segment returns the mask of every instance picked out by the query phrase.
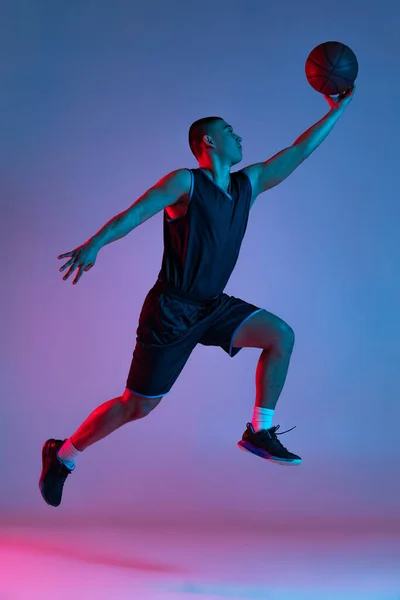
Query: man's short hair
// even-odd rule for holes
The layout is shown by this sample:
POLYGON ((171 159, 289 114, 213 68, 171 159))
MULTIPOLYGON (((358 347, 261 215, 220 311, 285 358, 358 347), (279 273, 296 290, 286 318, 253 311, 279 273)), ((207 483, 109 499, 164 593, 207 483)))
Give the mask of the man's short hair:
POLYGON ((196 121, 190 126, 189 133, 189 144, 192 152, 197 159, 199 155, 201 148, 201 143, 203 136, 209 133, 210 125, 219 120, 224 120, 220 117, 211 116, 203 118, 196 121))

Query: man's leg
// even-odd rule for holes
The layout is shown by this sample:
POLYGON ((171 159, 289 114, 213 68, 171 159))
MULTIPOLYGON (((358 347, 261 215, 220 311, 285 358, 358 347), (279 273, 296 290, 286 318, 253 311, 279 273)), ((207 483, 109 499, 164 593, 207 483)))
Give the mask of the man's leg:
POLYGON ((53 506, 57 506, 61 503, 63 488, 66 478, 72 472, 78 453, 111 433, 126 423, 145 417, 160 403, 162 396, 156 398, 142 397, 126 390, 123 395, 104 403, 94 410, 73 435, 65 441, 52 439, 46 441, 42 450, 42 470, 39 482, 39 488, 46 503, 53 506))
POLYGON ((258 407, 274 410, 278 401, 286 380, 293 347, 289 345, 281 349, 278 348, 264 349, 261 354, 257 365, 256 374, 256 400, 255 405, 258 407))
POLYGON ((250 317, 239 329, 232 343, 233 347, 248 347, 263 348, 256 370, 256 406, 274 410, 285 383, 295 340, 294 333, 291 327, 278 317, 263 310, 250 317))
POLYGON ((162 396, 155 398, 146 398, 139 396, 126 389, 123 395, 108 401, 104 403, 94 410, 73 435, 70 439, 74 447, 79 451, 83 451, 89 446, 102 439, 126 423, 145 417, 160 403, 162 396))
POLYGON ((286 379, 294 344, 294 333, 290 326, 278 317, 264 310, 253 315, 240 327, 235 335, 232 343, 232 347, 251 347, 262 348, 256 371, 256 399, 252 422, 248 426, 238 446, 260 456, 281 464, 300 464, 301 460, 299 456, 289 452, 278 440, 276 431, 280 426, 272 427, 272 417, 286 379))

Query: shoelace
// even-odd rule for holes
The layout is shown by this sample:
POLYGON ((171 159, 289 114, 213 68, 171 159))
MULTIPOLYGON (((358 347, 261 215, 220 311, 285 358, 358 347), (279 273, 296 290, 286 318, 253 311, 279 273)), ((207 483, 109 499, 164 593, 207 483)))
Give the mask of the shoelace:
MULTIPOLYGON (((57 461, 56 463, 58 472, 63 479, 63 484, 67 477, 72 471, 57 457, 57 461)), ((52 446, 53 448, 56 446, 53 442, 52 446)))
POLYGON ((292 428, 283 432, 277 433, 276 432, 279 428, 280 430, 280 425, 275 425, 277 426, 272 427, 273 433, 272 435, 282 435, 293 430, 293 429, 297 427, 295 426, 292 428))
POLYGON ((287 448, 283 446, 283 445, 277 437, 278 435, 282 435, 289 432, 293 430, 296 426, 290 429, 283 432, 277 433, 277 430, 280 429, 280 425, 276 425, 276 426, 264 431, 260 437, 263 439, 267 438, 268 439, 272 439, 279 443, 279 445, 287 451, 287 448))
POLYGON ((61 485, 63 485, 66 479, 71 472, 60 460, 57 460, 57 462, 56 467, 60 477, 61 477, 61 485))

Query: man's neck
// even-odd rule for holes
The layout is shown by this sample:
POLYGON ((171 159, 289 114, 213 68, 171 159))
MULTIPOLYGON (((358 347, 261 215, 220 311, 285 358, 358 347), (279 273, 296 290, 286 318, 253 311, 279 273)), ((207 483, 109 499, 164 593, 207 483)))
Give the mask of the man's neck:
POLYGON ((218 185, 223 189, 229 192, 230 182, 230 166, 226 165, 216 164, 212 164, 209 162, 203 161, 199 161, 199 168, 206 172, 214 182, 218 185))

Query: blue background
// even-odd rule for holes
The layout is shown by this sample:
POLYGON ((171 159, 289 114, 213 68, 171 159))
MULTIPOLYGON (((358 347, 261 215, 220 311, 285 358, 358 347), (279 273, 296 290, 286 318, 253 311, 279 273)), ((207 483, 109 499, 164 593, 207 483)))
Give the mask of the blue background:
POLYGON ((1 304, 0 507, 3 517, 65 518, 74 517, 192 521, 233 519, 270 524, 280 513, 300 522, 304 515, 314 519, 395 517, 399 504, 399 267, 399 110, 398 41, 400 6, 392 2, 281 2, 237 1, 80 1, 2 2, 0 31, 1 119, 0 164, 2 285, 1 304), (148 418, 124 427, 83 454, 65 492, 64 503, 58 512, 49 512, 37 490, 43 440, 49 437, 68 437, 97 405, 123 392, 134 345, 137 321, 144 297, 157 276, 162 256, 162 214, 157 215, 122 240, 101 250, 95 267, 76 287, 62 281, 56 256, 86 241, 110 218, 130 205, 163 175, 177 168, 197 166, 187 143, 188 128, 196 118, 220 114, 243 138, 244 160, 237 168, 266 159, 288 145, 330 110, 324 98, 308 85, 304 72, 305 59, 317 44, 330 40, 342 41, 355 51, 360 67, 355 98, 325 142, 284 183, 259 197, 254 205, 238 263, 226 291, 277 314, 295 329, 296 343, 289 374, 273 420, 284 429, 297 425, 281 442, 304 458, 300 469, 283 469, 239 451, 236 446, 252 413, 255 394, 254 373, 260 350, 244 350, 233 360, 218 348, 197 347, 171 393, 148 418))

